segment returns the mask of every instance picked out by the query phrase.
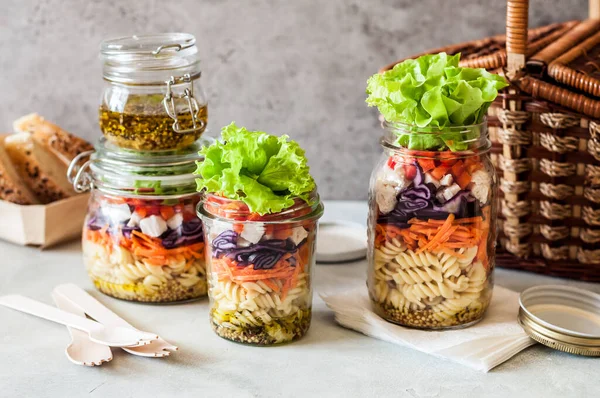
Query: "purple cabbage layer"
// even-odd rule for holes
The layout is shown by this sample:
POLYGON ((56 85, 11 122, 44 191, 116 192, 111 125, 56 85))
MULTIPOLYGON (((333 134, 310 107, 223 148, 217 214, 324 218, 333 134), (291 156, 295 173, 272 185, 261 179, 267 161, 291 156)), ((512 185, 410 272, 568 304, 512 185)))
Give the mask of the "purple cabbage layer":
MULTIPOLYGON (((261 241, 257 243, 246 246, 238 246, 239 233, 231 230, 227 230, 218 235, 212 242, 212 253, 213 257, 218 258, 226 256, 236 262, 239 267, 245 267, 252 264, 254 270, 273 268, 286 253, 295 253, 298 249, 299 245, 294 244, 290 239, 273 239, 261 241)), ((296 259, 292 257, 287 260, 293 268, 296 266, 296 259)))
POLYGON ((397 196, 397 203, 394 209, 390 213, 378 216, 377 223, 390 224, 403 228, 409 228, 408 221, 413 218, 424 219, 446 219, 450 213, 454 214, 456 218, 466 218, 481 215, 481 208, 478 202, 471 194, 468 190, 462 190, 445 203, 441 203, 436 197, 436 187, 430 183, 424 183, 424 174, 419 164, 415 163, 417 171, 416 175, 411 186, 399 192, 397 196))
MULTIPOLYGON (((183 221, 181 225, 175 229, 169 229, 159 236, 164 248, 169 249, 192 244, 198 243, 203 241, 203 230, 201 221, 198 219, 194 219, 187 221, 183 221)), ((130 239, 133 231, 142 232, 138 226, 132 227, 127 226, 129 220, 119 223, 114 223, 111 219, 107 217, 99 211, 90 217, 87 223, 87 228, 93 231, 103 229, 107 224, 109 227, 108 232, 115 235, 120 230, 125 238, 130 239)))

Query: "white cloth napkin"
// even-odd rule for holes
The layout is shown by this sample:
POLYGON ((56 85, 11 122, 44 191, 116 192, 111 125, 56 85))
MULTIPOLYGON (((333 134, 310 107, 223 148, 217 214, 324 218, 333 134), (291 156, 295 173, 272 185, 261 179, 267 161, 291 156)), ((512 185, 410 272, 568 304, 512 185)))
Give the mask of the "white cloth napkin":
POLYGON ((334 311, 336 321, 345 327, 355 330, 372 337, 414 349, 459 363, 481 371, 486 372, 507 360, 535 342, 523 330, 517 322, 519 305, 518 300, 519 294, 508 289, 495 286, 491 304, 483 320, 477 324, 468 328, 449 331, 425 331, 402 327, 385 321, 372 311, 366 288, 356 289, 342 293, 321 295, 327 306, 334 311))

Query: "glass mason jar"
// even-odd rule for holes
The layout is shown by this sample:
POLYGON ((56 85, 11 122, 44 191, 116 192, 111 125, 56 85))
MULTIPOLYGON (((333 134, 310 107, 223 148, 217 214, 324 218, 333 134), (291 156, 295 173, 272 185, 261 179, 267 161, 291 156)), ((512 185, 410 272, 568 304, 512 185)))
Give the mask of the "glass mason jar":
POLYGON ((104 41, 101 46, 101 53, 105 84, 99 109, 99 123, 102 131, 107 139, 116 145, 125 148, 148 151, 177 149, 192 145, 204 132, 207 121, 207 101, 200 83, 200 63, 194 36, 183 33, 167 33, 154 35, 126 37, 104 41))
POLYGON ((196 192, 195 162, 200 159, 198 152, 203 143, 199 142, 183 150, 158 153, 153 152, 147 153, 121 149, 102 138, 96 146, 96 150, 82 167, 77 167, 81 158, 75 158, 70 168, 70 175, 76 174, 72 179, 75 189, 80 192, 91 190, 87 216, 83 227, 82 246, 84 261, 89 275, 97 289, 110 296, 131 301, 162 303, 190 300, 206 295, 207 289, 204 255, 204 241, 201 221, 196 215, 196 206, 200 199, 200 194, 196 192))
POLYGON ((207 194, 198 206, 198 213, 203 221, 206 246, 210 307, 210 322, 213 329, 219 336, 237 342, 258 345, 270 345, 294 341, 302 337, 308 330, 311 320, 312 286, 311 282, 318 222, 323 213, 323 206, 316 194, 311 197, 310 204, 297 198, 294 205, 276 214, 261 216, 251 212, 243 202, 207 194))
POLYGON ((491 299, 493 283, 496 229, 497 178, 488 153, 491 145, 487 131, 487 122, 477 125, 446 128, 443 132, 384 122, 383 155, 375 167, 370 181, 368 232, 369 247, 368 289, 375 312, 388 321, 406 326, 424 329, 449 329, 469 326, 482 319, 491 299), (409 148, 439 148, 426 151, 409 148))

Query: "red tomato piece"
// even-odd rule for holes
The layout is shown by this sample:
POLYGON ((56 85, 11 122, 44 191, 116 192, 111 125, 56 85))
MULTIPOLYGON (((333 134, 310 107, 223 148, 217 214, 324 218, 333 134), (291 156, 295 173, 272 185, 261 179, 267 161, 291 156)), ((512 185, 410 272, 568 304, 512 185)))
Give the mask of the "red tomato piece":
POLYGON ((456 163, 458 159, 455 154, 450 151, 446 151, 444 152, 440 152, 439 155, 440 162, 445 165, 452 166, 456 163))
POLYGON ((397 162, 395 160, 393 156, 390 156, 388 159, 387 164, 389 168, 394 169, 396 165, 397 162))
POLYGON ((451 172, 455 180, 459 178, 463 173, 465 170, 464 165, 462 161, 458 161, 452 166, 451 171, 451 172))
POLYGON ((175 215, 175 211, 173 207, 171 206, 161 206, 160 208, 160 212, 161 216, 164 220, 168 220, 169 219, 173 216, 175 215))
POLYGON ((417 160, 419 164, 423 170, 423 172, 426 172, 435 168, 435 163, 433 159, 425 158, 418 158, 417 160))
POLYGON ((403 166, 405 173, 406 178, 410 180, 413 180, 415 177, 417 173, 417 169, 415 165, 408 164, 404 164, 403 166))
POLYGON ((434 178, 438 180, 442 179, 447 173, 450 169, 450 166, 442 164, 441 165, 437 167, 430 172, 430 175, 434 178))
POLYGON ((140 217, 141 218, 145 218, 147 215, 147 211, 145 207, 141 206, 137 206, 135 207, 135 211, 140 217))
POLYGON ((463 172, 463 173, 458 176, 455 177, 455 182, 459 185, 461 189, 466 189, 470 183, 472 178, 470 174, 466 171, 463 172))

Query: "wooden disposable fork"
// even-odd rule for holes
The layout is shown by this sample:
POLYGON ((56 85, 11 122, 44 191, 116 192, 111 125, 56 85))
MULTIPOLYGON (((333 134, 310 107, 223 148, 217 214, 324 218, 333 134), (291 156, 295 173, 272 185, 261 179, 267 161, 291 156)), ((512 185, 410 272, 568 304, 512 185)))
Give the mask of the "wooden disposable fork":
MULTIPOLYGON (((106 326, 121 327, 137 330, 137 329, 102 304, 78 286, 73 284, 64 284, 57 286, 52 293, 63 298, 97 321, 106 326)), ((172 352, 178 350, 178 347, 169 343, 160 337, 148 344, 136 346, 120 347, 130 354, 147 357, 166 357, 172 352)))
MULTIPOLYGON (((69 332, 71 336, 71 341, 65 350, 66 355, 70 361, 76 364, 88 366, 98 366, 113 359, 112 352, 109 346, 104 345, 93 342, 86 333, 76 329, 68 327, 69 332)), ((52 294, 53 299, 57 307, 61 309, 85 318, 85 313, 76 306, 61 296, 56 294, 52 294)))

